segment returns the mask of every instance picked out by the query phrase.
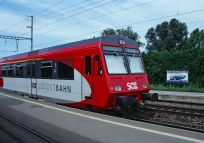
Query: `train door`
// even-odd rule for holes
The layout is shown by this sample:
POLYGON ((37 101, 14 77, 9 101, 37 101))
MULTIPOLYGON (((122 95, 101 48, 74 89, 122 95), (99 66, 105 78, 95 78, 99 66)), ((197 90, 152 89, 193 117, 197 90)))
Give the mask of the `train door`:
POLYGON ((98 55, 94 55, 93 60, 93 69, 92 67, 93 73, 93 78, 94 90, 93 88, 94 95, 97 95, 97 100, 95 97, 95 102, 101 98, 101 95, 103 95, 104 90, 102 90, 105 85, 102 84, 104 79, 102 79, 102 70, 100 56, 98 55))
POLYGON ((93 87, 94 89, 93 82, 93 75, 92 71, 93 73, 92 67, 93 69, 93 62, 92 64, 93 60, 92 61, 93 57, 94 56, 89 56, 91 55, 87 56, 83 56, 81 59, 81 64, 82 62, 81 67, 82 65, 81 70, 81 90, 82 88, 81 92, 81 96, 82 100, 86 99, 94 101, 94 96, 93 87), (91 91, 88 90, 91 88, 91 91), (91 87, 86 87, 89 86, 91 87), (87 84, 88 82, 88 86, 87 84))
POLYGON ((28 78, 28 83, 26 83, 30 85, 30 93, 31 97, 36 98, 37 98, 37 85, 36 70, 36 66, 35 61, 29 61, 27 64, 27 75, 29 79, 28 78))

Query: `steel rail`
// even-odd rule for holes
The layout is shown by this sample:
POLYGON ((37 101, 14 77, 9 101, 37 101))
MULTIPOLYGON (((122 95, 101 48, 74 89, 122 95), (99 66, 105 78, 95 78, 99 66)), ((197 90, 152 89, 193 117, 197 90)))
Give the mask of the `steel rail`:
POLYGON ((157 102, 170 103, 184 104, 193 105, 195 105, 204 106, 204 103, 198 102, 182 101, 170 100, 166 100, 160 99, 158 101, 154 101, 157 102))
POLYGON ((187 108, 179 107, 175 107, 160 105, 148 105, 150 104, 146 105, 146 107, 142 107, 141 109, 152 110, 160 112, 165 112, 177 114, 186 115, 195 116, 204 117, 204 110, 191 109, 187 108), (180 112, 181 111, 183 112, 180 112))
POLYGON ((204 133, 204 110, 200 110, 185 108, 168 106, 160 105, 150 105, 148 104, 143 107, 140 107, 140 109, 145 110, 144 114, 140 115, 133 120, 135 120, 143 122, 153 123, 154 124, 172 127, 182 129, 198 132, 204 133), (196 119, 194 118, 198 118, 199 121, 202 121, 198 124, 196 124, 196 123, 192 121, 196 119), (172 120, 169 120, 169 118, 171 118, 176 115, 177 117, 172 120), (190 118, 190 122, 186 122, 187 117, 188 118, 190 118), (182 118, 183 118, 185 122, 181 122, 182 118), (154 115, 158 113, 158 115, 156 116, 154 115), (160 116, 160 118, 157 117, 160 116))
POLYGON ((35 135, 46 141, 50 143, 56 143, 56 141, 54 141, 46 137, 41 134, 40 134, 29 128, 23 125, 8 117, 0 113, 0 116, 9 121, 22 128, 35 135))
POLYGON ((195 128, 191 128, 186 126, 182 126, 170 124, 166 123, 158 122, 150 120, 143 119, 139 118, 134 118, 135 121, 138 121, 148 123, 159 125, 170 127, 173 127, 174 128, 187 130, 197 132, 204 133, 204 130, 195 128))

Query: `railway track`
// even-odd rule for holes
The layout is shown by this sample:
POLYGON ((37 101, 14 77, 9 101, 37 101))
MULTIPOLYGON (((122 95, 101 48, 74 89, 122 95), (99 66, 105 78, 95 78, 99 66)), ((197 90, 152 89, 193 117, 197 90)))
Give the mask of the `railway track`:
POLYGON ((9 137, 5 138, 2 141, 2 138, 0 138, 0 142, 7 142, 13 140, 16 142, 38 142, 47 143, 45 142, 51 143, 55 143, 57 142, 53 140, 48 138, 41 134, 33 130, 10 118, 0 113, 0 117, 1 121, 0 131, 1 131, 7 136, 9 137), (4 123, 4 126, 3 124, 4 123))
POLYGON ((204 110, 200 110, 187 108, 175 107, 170 106, 156 105, 147 104, 143 107, 140 108, 143 110, 145 110, 145 112, 134 119, 137 120, 145 122, 151 122, 151 123, 163 125, 168 126, 190 130, 204 133, 204 110))
MULTIPOLYGON (((148 103, 144 106, 140 107, 143 111, 144 109, 146 111, 133 120, 135 120, 145 122, 162 125, 185 129, 204 133, 204 105, 199 104, 199 106, 202 108, 198 109, 190 108, 185 108, 169 106, 157 105, 148 103)), ((0 117, 4 118, 21 127, 28 131, 48 142, 53 143, 55 142, 40 134, 16 122, 0 113, 0 117)), ((170 103, 175 103, 172 101, 170 101, 170 103)), ((196 105, 194 102, 192 105, 196 105)), ((180 104, 181 103, 175 102, 176 103, 180 104)), ((163 103, 166 101, 162 101, 163 103)), ((183 103, 181 104, 185 104, 187 103, 183 103)), ((189 105, 189 103, 186 104, 189 105)))

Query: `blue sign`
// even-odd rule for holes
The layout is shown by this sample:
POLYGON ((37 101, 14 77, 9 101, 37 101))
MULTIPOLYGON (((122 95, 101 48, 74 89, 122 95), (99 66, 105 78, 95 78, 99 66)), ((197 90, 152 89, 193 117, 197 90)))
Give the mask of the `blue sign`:
POLYGON ((166 82, 169 83, 186 84, 189 82, 188 77, 188 71, 187 70, 183 70, 181 71, 167 71, 167 78, 166 82))

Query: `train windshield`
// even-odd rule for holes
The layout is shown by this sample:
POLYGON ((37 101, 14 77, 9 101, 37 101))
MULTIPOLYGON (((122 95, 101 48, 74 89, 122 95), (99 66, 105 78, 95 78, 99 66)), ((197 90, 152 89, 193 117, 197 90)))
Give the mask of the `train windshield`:
POLYGON ((124 63, 124 56, 116 55, 105 55, 106 65, 107 63, 107 69, 109 74, 125 74, 129 73, 127 71, 127 69, 124 63))
POLYGON ((103 46, 103 50, 106 63, 108 73, 111 74, 137 74, 144 73, 144 69, 141 58, 140 53, 138 49, 127 48, 112 46, 103 46))
POLYGON ((144 73, 144 69, 142 64, 141 57, 139 57, 127 56, 129 62, 130 72, 134 74, 135 73, 144 73))

